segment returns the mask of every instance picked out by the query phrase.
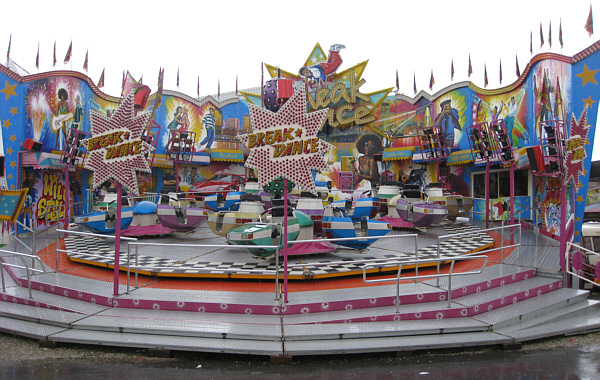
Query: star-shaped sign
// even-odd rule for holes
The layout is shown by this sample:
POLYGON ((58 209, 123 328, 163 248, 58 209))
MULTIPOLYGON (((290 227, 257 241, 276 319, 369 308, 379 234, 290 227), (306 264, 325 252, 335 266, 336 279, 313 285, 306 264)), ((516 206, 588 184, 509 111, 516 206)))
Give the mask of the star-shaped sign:
POLYGON ((110 118, 91 110, 91 125, 90 129, 91 137, 82 141, 88 152, 88 157, 86 161, 85 168, 93 171, 93 188, 98 187, 104 182, 112 178, 118 181, 132 193, 139 194, 136 171, 145 172, 151 172, 145 154, 153 150, 152 146, 141 139, 149 119, 150 115, 149 111, 142 112, 136 116, 134 110, 134 92, 131 92, 110 118))
POLYGON ((276 113, 249 103, 250 116, 253 133, 239 136, 240 141, 246 145, 250 151, 245 166, 258 170, 258 183, 263 186, 280 177, 287 178, 305 190, 316 193, 313 176, 312 169, 322 170, 329 169, 322 156, 333 147, 330 144, 318 138, 317 133, 322 128, 328 109, 321 110, 308 113, 306 109, 306 94, 304 88, 300 88, 276 113))
POLYGON ((585 63, 584 64, 584 71, 579 74, 574 75, 582 79, 582 87, 585 86, 589 81, 589 83, 598 84, 596 80, 595 81, 595 76, 596 74, 600 69, 593 70, 589 70, 589 69, 585 63))
POLYGON ((576 120, 575 115, 571 115, 571 124, 570 135, 566 145, 566 154, 564 166, 565 170, 564 183, 567 184, 573 180, 575 187, 579 188, 579 177, 584 173, 584 160, 587 156, 585 150, 585 143, 587 137, 589 126, 587 123, 587 115, 588 107, 585 106, 579 119, 580 120, 576 120))

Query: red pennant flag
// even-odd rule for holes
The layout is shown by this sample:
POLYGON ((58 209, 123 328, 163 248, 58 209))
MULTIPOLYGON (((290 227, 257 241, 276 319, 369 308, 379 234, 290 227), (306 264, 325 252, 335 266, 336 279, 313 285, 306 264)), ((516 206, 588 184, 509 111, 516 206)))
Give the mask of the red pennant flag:
POLYGON ((540 21, 540 49, 544 44, 544 40, 542 27, 542 23, 540 21))
POLYGON ((177 88, 179 88, 179 69, 178 67, 177 76, 177 88))
POLYGON ((100 79, 99 79, 97 87, 99 88, 103 88, 104 86, 104 80, 105 70, 103 67, 103 70, 101 74, 100 79))
POLYGON ((454 69, 453 60, 452 58, 451 65, 451 81, 453 81, 454 73, 454 69))
POLYGON ((398 70, 396 70, 396 90, 399 91, 399 81, 398 70))
POLYGON ((485 64, 484 66, 484 88, 487 87, 488 83, 487 69, 485 64))
POLYGON ((532 54, 532 31, 530 31, 530 53, 532 54))
POLYGON ((590 8, 589 15, 586 22, 585 26, 585 30, 588 32, 589 36, 592 36, 593 32, 593 24, 592 7, 590 3, 590 8))
POLYGON ((430 81, 429 84, 429 88, 431 92, 433 86, 435 83, 433 73, 433 71, 431 71, 430 81))
POLYGON ((516 74, 518 78, 519 76, 520 78, 521 74, 518 61, 518 56, 516 56, 516 74))
POLYGON ((38 48, 36 58, 36 68, 39 69, 39 42, 38 44, 38 48))
POLYGON ((12 39, 12 33, 9 38, 9 43, 7 51, 7 64, 9 64, 10 58, 10 54, 12 39))
POLYGON ((550 49, 552 46, 552 39, 551 24, 551 20, 549 24, 549 29, 548 42, 550 49))
POLYGON ((562 23, 560 20, 559 29, 559 42, 561 46, 561 50, 563 48, 563 44, 562 29, 562 23))
POLYGON ((469 55, 468 72, 468 76, 469 78, 472 73, 473 72, 472 67, 471 61, 470 54, 469 55))
POLYGON ((56 40, 54 44, 53 62, 53 67, 55 67, 57 62, 56 55, 56 40))
POLYGON ((72 42, 71 42, 67 51, 66 56, 65 54, 64 64, 70 63, 69 62, 71 58, 72 52, 72 42))
POLYGON ((88 52, 86 49, 86 53, 84 61, 83 68, 87 73, 88 69, 88 52))
POLYGON ((416 96, 417 91, 416 80, 416 73, 414 73, 414 78, 413 76, 414 82, 414 93, 416 96))
POLYGON ((500 59, 499 72, 499 81, 501 85, 502 83, 502 66, 501 61, 500 59))

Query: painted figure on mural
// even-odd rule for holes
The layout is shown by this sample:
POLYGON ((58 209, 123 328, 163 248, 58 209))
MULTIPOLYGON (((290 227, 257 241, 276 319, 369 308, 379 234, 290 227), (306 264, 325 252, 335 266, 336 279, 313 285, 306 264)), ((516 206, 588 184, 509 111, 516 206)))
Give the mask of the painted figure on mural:
POLYGON ((345 48, 345 46, 340 44, 333 44, 330 48, 327 61, 319 62, 314 65, 301 67, 299 71, 300 78, 306 78, 310 84, 324 84, 326 81, 328 76, 336 71, 342 63, 342 59, 340 55, 340 50, 345 48))
POLYGON ((37 180, 33 170, 26 170, 24 173, 24 177, 22 185, 22 189, 28 189, 25 199, 23 212, 26 216, 27 219, 31 219, 31 216, 33 211, 33 207, 36 202, 37 198, 37 191, 35 187, 37 180))
POLYGON ((170 130, 177 130, 180 124, 181 125, 183 121, 184 109, 184 107, 178 106, 175 111, 173 120, 168 124, 167 129, 170 130))
POLYGON ((198 173, 197 169, 196 167, 192 167, 190 172, 189 177, 186 177, 186 181, 191 185, 192 185, 199 182, 203 182, 206 180, 205 177, 198 173))
POLYGON ((380 176, 378 169, 377 163, 374 157, 375 154, 383 151, 383 145, 381 139, 375 135, 364 135, 360 137, 356 143, 356 147, 359 153, 364 154, 358 158, 358 165, 355 165, 355 160, 350 167, 351 171, 355 174, 353 185, 356 187, 362 180, 366 180, 370 182, 371 188, 375 189, 379 182, 380 176))
POLYGON ((66 89, 60 88, 57 93, 58 99, 57 107, 51 121, 52 125, 51 126, 52 131, 56 133, 56 140, 54 150, 59 146, 60 136, 60 131, 62 131, 64 136, 66 136, 67 124, 74 115, 68 111, 68 93, 66 89))
POLYGON ((188 111, 187 108, 184 107, 182 111, 182 114, 180 118, 180 126, 178 130, 181 132, 185 132, 188 131, 189 125, 188 111))
POLYGON ((445 135, 446 146, 451 148, 455 146, 454 145, 455 129, 461 132, 462 128, 460 124, 458 110, 452 107, 450 98, 440 103, 440 112, 437 116, 435 120, 435 125, 441 125, 445 135))
POLYGON ((200 142, 200 146, 205 145, 205 149, 210 149, 214 141, 215 129, 215 125, 216 121, 214 108, 211 107, 208 114, 204 115, 202 122, 207 134, 205 138, 200 142))
POLYGON ((491 125, 497 125, 499 117, 504 107, 504 103, 505 102, 501 101, 500 109, 499 110, 497 105, 493 107, 491 111, 490 110, 491 125))
POLYGON ((75 111, 73 115, 73 120, 71 126, 71 128, 75 128, 79 130, 83 130, 83 117, 85 114, 85 112, 81 104, 81 100, 79 95, 77 95, 75 99, 75 111))

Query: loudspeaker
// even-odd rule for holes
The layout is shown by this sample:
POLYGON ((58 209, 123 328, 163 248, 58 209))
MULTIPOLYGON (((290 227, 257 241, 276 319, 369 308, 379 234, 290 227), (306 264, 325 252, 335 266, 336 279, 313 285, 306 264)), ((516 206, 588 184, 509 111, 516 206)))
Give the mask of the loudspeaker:
POLYGON ((135 94, 134 97, 134 109, 140 111, 138 110, 143 110, 145 106, 151 91, 149 87, 144 85, 143 86, 137 89, 135 94))
POLYGON ((40 142, 35 141, 31 139, 26 139, 23 146, 26 150, 34 152, 40 152, 42 148, 42 143, 40 142))
POLYGON ((546 171, 540 146, 534 146, 532 147, 527 147, 526 149, 532 172, 544 172, 546 171))

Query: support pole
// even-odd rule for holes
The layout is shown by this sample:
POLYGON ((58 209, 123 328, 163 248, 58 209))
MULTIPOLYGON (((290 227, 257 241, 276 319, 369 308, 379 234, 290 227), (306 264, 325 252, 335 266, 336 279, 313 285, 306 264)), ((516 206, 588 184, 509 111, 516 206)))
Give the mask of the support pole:
POLYGON ((287 178, 284 178, 284 201, 283 238, 284 246, 283 244, 284 264, 284 303, 288 303, 288 246, 287 248, 288 242, 288 189, 288 182, 287 178))
POLYGON ((175 167, 176 173, 176 182, 175 193, 178 194, 179 192, 179 166, 177 162, 178 161, 174 161, 173 163, 175 167))
POLYGON ((510 224, 513 225, 514 224, 515 206, 515 197, 514 184, 515 186, 514 179, 514 165, 515 164, 511 163, 510 170, 510 213, 511 217, 510 220, 510 224))
MULTIPOLYGON (((70 199, 70 185, 69 172, 69 168, 68 164, 65 168, 65 184, 64 205, 65 205, 64 212, 64 229, 67 230, 69 229, 69 225, 70 199)), ((60 214, 60 209, 58 211, 60 214)))
POLYGON ((120 251, 121 220, 122 188, 121 182, 115 181, 117 189, 117 203, 115 233, 115 250, 114 273, 114 296, 118 296, 119 280, 119 273, 120 251))
POLYGON ((561 216, 560 231, 560 267, 562 272, 564 273, 566 268, 565 255, 566 249, 567 233, 567 229, 566 225, 567 221, 567 187, 565 183, 562 183, 561 188, 560 200, 561 204, 561 208, 560 212, 561 216))
POLYGON ((486 224, 486 228, 489 228, 490 224, 490 209, 489 205, 490 197, 490 178, 489 159, 486 164, 486 177, 485 196, 486 224))

